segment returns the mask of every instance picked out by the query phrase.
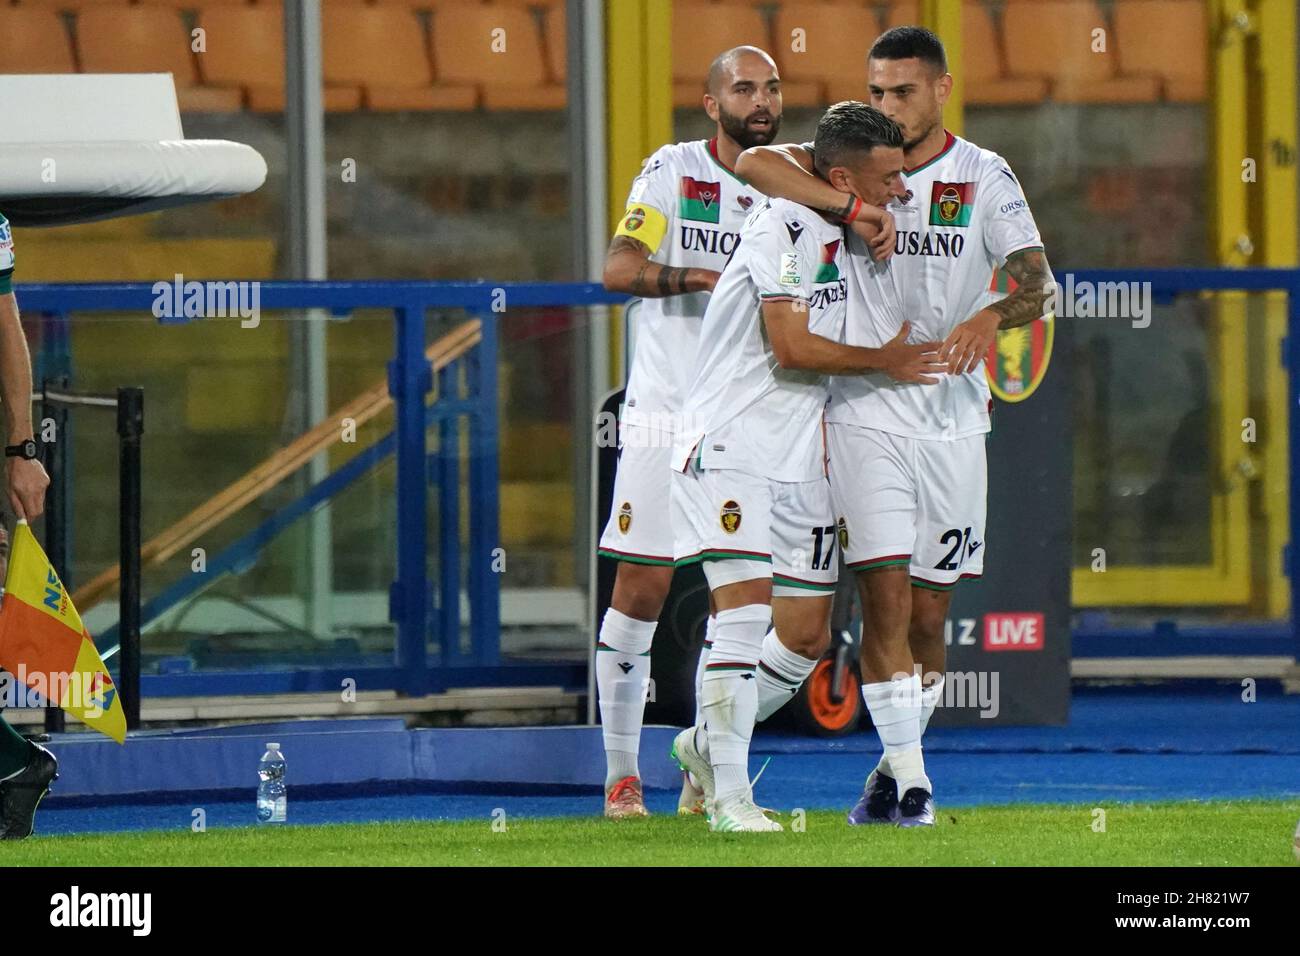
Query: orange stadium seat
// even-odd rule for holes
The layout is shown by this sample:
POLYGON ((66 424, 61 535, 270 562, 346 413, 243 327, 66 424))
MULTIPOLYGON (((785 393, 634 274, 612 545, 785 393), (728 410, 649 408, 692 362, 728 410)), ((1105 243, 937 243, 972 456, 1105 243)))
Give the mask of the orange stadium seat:
POLYGON ((101 7, 124 7, 129 5, 132 0, 11 0, 15 5, 21 7, 55 9, 73 12, 86 8, 101 7))
POLYGON ((1048 82, 1042 77, 1007 77, 1003 64, 1002 48, 989 9, 981 2, 968 1, 963 9, 963 62, 960 80, 963 85, 965 101, 968 105, 1038 104, 1047 98, 1048 82))
MULTIPOLYGON (((250 6, 258 0, 132 0, 142 6, 163 6, 181 10, 196 11, 203 8, 226 5, 235 6, 250 6)), ((72 3, 90 2, 95 3, 113 2, 113 0, 68 0, 72 3)), ((120 4, 125 0, 116 0, 120 4)))
POLYGON ((548 74, 552 81, 563 87, 567 81, 567 32, 564 3, 559 0, 554 0, 544 9, 543 31, 548 74))
POLYGON ((1207 96, 1208 47, 1205 3, 1200 0, 1120 0, 1115 7, 1115 29, 1121 73, 1134 75, 1155 74, 1162 79, 1165 99, 1176 102, 1202 102, 1207 96))
MULTIPOLYGON (((278 4, 246 7, 226 5, 206 7, 200 11, 199 24, 206 32, 206 52, 199 56, 200 71, 208 85, 242 90, 250 109, 261 112, 282 112, 285 107, 283 28, 282 11, 278 4)), ((361 91, 357 88, 327 88, 322 92, 325 108, 331 111, 355 110, 361 106, 361 91)))
POLYGON ((793 101, 788 90, 797 83, 825 89, 816 102, 837 102, 848 99, 865 100, 867 96, 866 68, 867 52, 880 30, 874 11, 858 3, 834 2, 805 2, 783 4, 776 16, 774 26, 775 50, 781 69, 785 106, 807 105, 793 101), (794 48, 797 39, 803 40, 802 53, 794 48))
POLYGON ((1137 103, 1157 100, 1160 82, 1153 76, 1119 76, 1115 40, 1098 5, 1092 0, 1008 0, 1004 16, 1004 32, 1009 72, 1012 76, 1044 78, 1051 82, 1052 98, 1060 102, 1089 103, 1137 103), (1094 31, 1098 29, 1104 30, 1105 52, 1093 52, 1094 31))
POLYGON ((60 16, 55 10, 47 8, 0 8, 0 69, 7 73, 71 73, 77 71, 71 39, 60 16))
POLYGON ((189 34, 177 11, 162 7, 121 6, 99 6, 83 8, 76 15, 76 35, 83 73, 168 73, 172 75, 181 111, 207 111, 238 112, 241 107, 241 97, 235 90, 200 87, 189 34))
POLYGON ((433 17, 433 53, 435 74, 439 82, 454 87, 481 87, 483 106, 490 110, 559 110, 565 105, 565 90, 562 85, 548 81, 538 24, 530 10, 514 4, 442 3, 435 7, 433 17))
POLYGON ((326 6, 322 15, 323 51, 323 76, 326 84, 340 87, 363 86, 366 105, 375 110, 428 110, 444 108, 440 98, 445 95, 433 88, 423 26, 415 13, 398 7, 374 7, 346 3, 326 6))
POLYGON ((752 45, 770 51, 771 46, 765 19, 761 11, 750 7, 676 0, 673 4, 672 23, 673 103, 677 107, 701 107, 709 67, 718 53, 737 45, 752 45))

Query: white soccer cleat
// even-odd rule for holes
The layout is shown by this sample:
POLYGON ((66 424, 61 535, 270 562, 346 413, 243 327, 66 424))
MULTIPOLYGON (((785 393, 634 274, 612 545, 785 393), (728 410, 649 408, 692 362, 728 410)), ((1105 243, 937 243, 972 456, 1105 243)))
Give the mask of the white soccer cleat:
POLYGON ((680 814, 704 813, 707 817, 712 806, 715 791, 713 770, 711 764, 696 748, 694 727, 681 731, 672 743, 671 756, 683 772, 684 782, 678 810, 680 814), (688 788, 691 793, 688 803, 688 788))
POLYGON ((765 816, 761 809, 754 804, 752 797, 747 796, 716 804, 710 820, 710 829, 715 832, 780 832, 784 829, 780 823, 765 816))
POLYGON ((703 790, 697 787, 690 773, 683 770, 683 781, 678 803, 677 813, 684 816, 695 815, 702 815, 706 813, 706 798, 703 790))

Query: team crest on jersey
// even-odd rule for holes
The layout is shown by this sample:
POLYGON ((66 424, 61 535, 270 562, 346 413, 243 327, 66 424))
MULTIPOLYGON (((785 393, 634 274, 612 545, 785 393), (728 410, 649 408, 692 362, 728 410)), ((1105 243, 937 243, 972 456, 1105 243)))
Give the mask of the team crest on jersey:
POLYGON ((842 554, 848 548, 849 538, 847 526, 845 518, 841 516, 838 520, 837 524, 838 538, 842 554))
POLYGON ((630 528, 632 521, 632 507, 629 502, 624 501, 621 505, 617 517, 617 522, 620 533, 625 535, 629 533, 630 528))
POLYGON ((723 505, 720 514, 720 521, 722 529, 728 534, 734 534, 740 527, 742 518, 741 507, 735 500, 727 500, 723 505))
POLYGON ((969 225, 974 200, 976 183, 972 182, 960 183, 951 183, 935 182, 932 186, 932 194, 929 221, 929 225, 965 227, 969 225))
POLYGON ((720 207, 721 183, 699 181, 687 176, 682 176, 680 185, 679 210, 680 218, 699 222, 720 223, 720 207))
MULTIPOLYGON (((1035 391, 1045 376, 1050 360, 1054 334, 1054 321, 1037 320, 1026 325, 999 332, 986 358, 985 367, 990 389, 1001 401, 1012 403, 1024 401, 1035 391)), ((1014 280, 1000 271, 994 278, 993 291, 1009 291, 1015 287, 1014 280)))
POLYGON ((840 275, 835 262, 835 258, 842 240, 837 239, 824 245, 821 251, 819 268, 814 278, 815 283, 824 283, 837 281, 840 275))

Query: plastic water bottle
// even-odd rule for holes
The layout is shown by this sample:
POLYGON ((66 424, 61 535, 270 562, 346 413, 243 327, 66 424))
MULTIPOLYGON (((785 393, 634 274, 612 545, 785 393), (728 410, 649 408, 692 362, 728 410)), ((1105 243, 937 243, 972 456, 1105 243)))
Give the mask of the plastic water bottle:
POLYGON ((286 764, 285 759, 281 752, 279 743, 270 742, 266 744, 267 750, 260 760, 258 770, 259 782, 257 798, 257 818, 260 823, 282 823, 286 821, 287 811, 287 790, 285 780, 286 764))

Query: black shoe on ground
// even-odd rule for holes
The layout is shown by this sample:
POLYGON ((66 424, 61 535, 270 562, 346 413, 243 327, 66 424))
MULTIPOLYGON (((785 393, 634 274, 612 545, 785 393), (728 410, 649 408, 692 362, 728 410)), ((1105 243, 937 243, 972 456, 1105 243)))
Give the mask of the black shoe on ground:
POLYGON ((0 839, 11 840, 24 839, 33 832, 35 814, 40 802, 49 791, 50 785, 58 776, 56 759, 51 752, 36 744, 32 744, 33 753, 26 767, 16 775, 0 782, 0 839))
POLYGON ((920 787, 912 787, 899 799, 899 813, 897 819, 897 826, 904 828, 926 826, 933 826, 935 821, 933 800, 930 792, 920 787))

